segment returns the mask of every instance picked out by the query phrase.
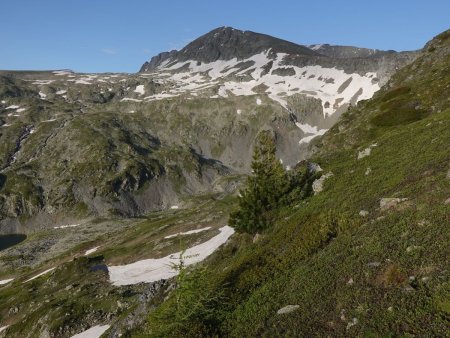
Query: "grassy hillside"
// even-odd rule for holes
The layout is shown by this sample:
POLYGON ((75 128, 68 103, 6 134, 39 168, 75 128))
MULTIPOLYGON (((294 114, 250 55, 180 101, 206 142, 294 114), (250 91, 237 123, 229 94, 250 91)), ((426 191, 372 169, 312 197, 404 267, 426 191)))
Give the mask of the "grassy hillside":
POLYGON ((210 288, 193 292, 208 298, 200 304, 192 299, 192 308, 198 309, 185 317, 175 317, 178 302, 172 297, 149 315, 148 325, 135 336, 201 336, 262 337, 385 336, 448 336, 450 312, 449 262, 450 218, 450 30, 438 36, 426 46, 422 55, 413 63, 398 72, 386 86, 371 100, 362 103, 348 111, 340 122, 316 144, 316 155, 311 160, 321 165, 324 173, 334 174, 325 181, 323 192, 280 211, 281 216, 271 229, 256 238, 246 234, 235 235, 232 241, 210 260, 206 271, 200 278, 206 280, 210 288), (290 313, 278 314, 278 310, 288 305, 295 305, 290 313))

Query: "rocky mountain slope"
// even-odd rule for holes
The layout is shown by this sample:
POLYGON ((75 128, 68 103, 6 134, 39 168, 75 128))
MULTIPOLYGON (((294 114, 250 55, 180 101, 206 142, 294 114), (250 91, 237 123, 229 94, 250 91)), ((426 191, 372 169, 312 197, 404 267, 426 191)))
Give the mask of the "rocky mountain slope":
MULTIPOLYGON (((450 220, 450 103, 450 30, 430 40, 416 61, 398 71, 373 98, 350 109, 334 127, 321 138, 313 141, 315 153, 310 160, 322 175, 313 185, 314 196, 279 210, 280 215, 273 228, 253 236, 248 234, 234 235, 230 244, 209 262, 205 285, 213 285, 213 289, 198 294, 209 298, 185 321, 182 317, 174 323, 168 315, 176 312, 176 302, 170 299, 149 315, 148 326, 137 333, 158 337, 173 333, 191 337, 206 336, 253 337, 298 337, 447 336, 450 298, 448 261, 450 220)), ((186 307, 198 305, 198 301, 192 298, 186 307)))
POLYGON ((228 28, 219 28, 194 41, 181 50, 160 54, 144 65, 139 74, 79 74, 68 71, 38 72, 0 72, 0 232, 17 232, 64 223, 90 216, 140 215, 150 210, 163 209, 175 204, 180 196, 215 191, 228 191, 235 186, 231 177, 248 172, 253 142, 259 130, 270 129, 276 134, 279 158, 290 168, 308 155, 308 144, 314 138, 325 133, 350 105, 371 97, 396 69, 414 59, 416 53, 379 52, 356 57, 330 56, 319 53, 322 49, 315 50, 265 35, 228 28))
MULTIPOLYGON (((419 54, 376 53, 359 57, 343 57, 350 49, 332 57, 279 41, 272 52, 265 49, 267 36, 259 35, 261 49, 229 59, 176 59, 177 51, 157 56, 150 71, 136 74, 79 74, 68 71, 40 72, 0 72, 0 232, 26 232, 24 242, 0 251, 0 337, 68 337, 85 332, 109 337, 130 336, 367 336, 376 335, 445 336, 448 325, 448 241, 450 190, 449 124, 450 34, 448 30, 431 41, 419 54), (306 156, 314 156, 298 167, 313 168, 321 178, 313 184, 317 194, 280 211, 280 217, 269 231, 256 235, 236 234, 226 225, 228 213, 235 207, 235 191, 250 162, 254 139, 260 130, 272 130, 277 138, 278 155, 285 165, 293 165, 306 156), (190 298, 188 318, 174 318, 173 273, 169 265, 187 249, 186 261, 205 260, 196 283, 201 292, 190 298), (340 86, 347 81, 348 94, 371 88, 387 82, 371 99, 359 102, 342 114, 338 124, 331 127, 341 105, 327 115, 322 97, 339 97, 331 85, 340 86), (282 80, 310 93, 281 92, 282 80), (198 311, 198 297, 208 304, 207 311, 198 311), (386 74, 407 63, 389 80, 386 74), (357 79, 360 86, 350 87, 357 79)), ((227 34, 237 40, 250 34, 232 30, 227 34)))

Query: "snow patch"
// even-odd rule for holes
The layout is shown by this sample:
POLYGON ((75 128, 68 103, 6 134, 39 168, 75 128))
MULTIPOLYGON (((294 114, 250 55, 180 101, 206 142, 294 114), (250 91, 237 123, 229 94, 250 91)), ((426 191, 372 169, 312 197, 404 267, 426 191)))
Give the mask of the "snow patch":
POLYGON ((44 93, 43 92, 39 92, 39 95, 41 99, 46 99, 47 95, 44 93))
POLYGON ((0 327, 0 333, 7 329, 9 326, 10 325, 5 325, 7 326, 0 327))
POLYGON ((21 107, 17 105, 12 105, 5 108, 6 109, 8 110, 9 109, 17 109, 21 107))
MULTIPOLYGON (((108 266, 110 280, 115 286, 143 283, 149 283, 164 279, 168 279, 176 276, 178 272, 172 266, 179 263, 181 251, 162 258, 141 260, 137 262, 121 266, 108 266)), ((220 233, 206 242, 187 249, 184 253, 185 258, 184 262, 186 266, 200 262, 210 255, 219 247, 225 243, 235 230, 227 225, 219 229, 220 233)))
POLYGON ((256 104, 259 105, 263 104, 262 103, 261 99, 259 98, 256 99, 256 104))
POLYGON ((144 85, 139 85, 135 88, 134 92, 140 94, 140 95, 144 95, 145 93, 145 89, 144 85))
POLYGON ((26 108, 20 108, 15 111, 19 113, 20 113, 26 110, 26 108))
POLYGON ((124 102, 130 101, 133 102, 142 102, 142 100, 130 98, 124 98, 119 101, 124 102))
POLYGON ((35 279, 52 271, 56 268, 54 267, 49 269, 48 269, 29 279, 22 283, 26 283, 35 279))
POLYGON ((55 93, 58 95, 62 95, 67 93, 67 91, 65 90, 60 90, 55 93))
POLYGON ((53 74, 57 76, 59 76, 72 75, 73 73, 69 71, 53 71, 53 74))
POLYGON ((72 336, 71 338, 98 338, 102 336, 110 327, 110 325, 97 325, 89 329, 78 334, 72 336))
POLYGON ((318 50, 324 45, 322 44, 316 44, 308 46, 311 50, 318 50))
POLYGON ((218 91, 218 95, 223 97, 226 98, 228 97, 228 94, 225 87, 223 86, 221 86, 218 91))
POLYGON ((54 82, 54 80, 37 80, 33 82, 32 83, 32 84, 37 85, 48 85, 54 82))
POLYGON ((101 246, 99 246, 86 250, 84 256, 86 256, 91 254, 97 251, 100 247, 101 246))
POLYGON ((313 134, 302 138, 299 142, 299 144, 309 143, 311 140, 318 136, 323 136, 321 135, 325 134, 328 129, 318 129, 317 126, 312 126, 308 124, 303 124, 296 122, 297 127, 302 130, 303 133, 308 134, 313 134))
POLYGON ((55 226, 54 229, 61 229, 75 227, 82 225, 80 224, 72 224, 70 225, 65 225, 59 226, 55 226))
POLYGON ((8 283, 14 280, 14 278, 10 278, 12 279, 0 280, 0 285, 3 285, 8 283))
POLYGON ((239 115, 241 115, 242 111, 239 109, 237 109, 236 113, 239 115))
POLYGON ((212 227, 204 227, 206 228, 197 229, 184 232, 180 232, 172 235, 166 236, 163 238, 168 239, 179 236, 180 235, 187 235, 194 234, 209 230, 212 227))
POLYGON ((75 80, 74 83, 76 84, 80 84, 89 85, 92 83, 88 81, 90 80, 88 79, 78 79, 80 80, 75 80))
POLYGON ((219 60, 209 63, 199 63, 193 60, 179 62, 168 67, 162 64, 158 67, 161 72, 153 74, 156 78, 171 85, 175 84, 176 88, 169 91, 176 96, 183 94, 188 91, 204 89, 220 84, 217 95, 225 97, 231 94, 236 96, 247 95, 255 95, 253 88, 263 84, 269 88, 264 92, 272 99, 287 108, 286 98, 297 93, 301 93, 321 100, 324 116, 330 115, 345 104, 355 103, 361 100, 370 98, 380 88, 378 83, 371 83, 376 74, 371 72, 361 75, 356 73, 348 74, 340 69, 323 67, 318 65, 301 67, 285 64, 284 60, 287 54, 283 53, 272 54, 269 50, 242 60, 233 59, 229 60, 219 60), (265 67, 272 61, 272 69, 288 67, 294 69, 294 74, 283 76, 274 74, 265 67), (348 80, 351 75, 352 81, 338 94, 338 90, 344 82, 348 80), (233 76, 232 80, 229 76, 233 76))

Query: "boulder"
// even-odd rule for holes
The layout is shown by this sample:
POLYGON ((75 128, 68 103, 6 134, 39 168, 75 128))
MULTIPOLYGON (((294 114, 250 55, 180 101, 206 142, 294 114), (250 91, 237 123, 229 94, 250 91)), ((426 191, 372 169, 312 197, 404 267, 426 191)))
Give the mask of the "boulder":
POLYGON ((394 208, 399 204, 408 200, 408 198, 382 198, 380 201, 380 206, 381 210, 385 210, 389 209, 394 208))
POLYGON ((319 193, 319 192, 323 191, 323 185, 326 179, 327 179, 332 176, 333 176, 333 173, 331 172, 328 173, 323 175, 318 179, 315 180, 312 185, 312 188, 315 194, 319 193))
POLYGON ((365 210, 361 210, 359 213, 359 214, 361 217, 365 217, 369 215, 369 212, 365 210))
POLYGON ((301 306, 298 305, 288 305, 284 307, 279 309, 277 312, 277 314, 285 314, 290 313, 296 310, 301 306))

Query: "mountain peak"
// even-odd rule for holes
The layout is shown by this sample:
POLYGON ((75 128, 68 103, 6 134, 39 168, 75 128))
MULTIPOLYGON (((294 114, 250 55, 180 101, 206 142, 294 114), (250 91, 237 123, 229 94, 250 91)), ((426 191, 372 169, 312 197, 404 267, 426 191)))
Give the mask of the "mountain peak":
POLYGON ((318 56, 320 54, 306 47, 284 40, 267 35, 250 31, 244 31, 223 25, 201 36, 187 45, 179 51, 175 51, 162 53, 154 57, 143 65, 140 71, 149 71, 157 67, 164 61, 170 58, 175 59, 180 62, 192 60, 209 63, 219 60, 229 60, 235 58, 239 60, 247 58, 251 56, 271 49, 272 53, 284 53, 296 55, 318 56))

